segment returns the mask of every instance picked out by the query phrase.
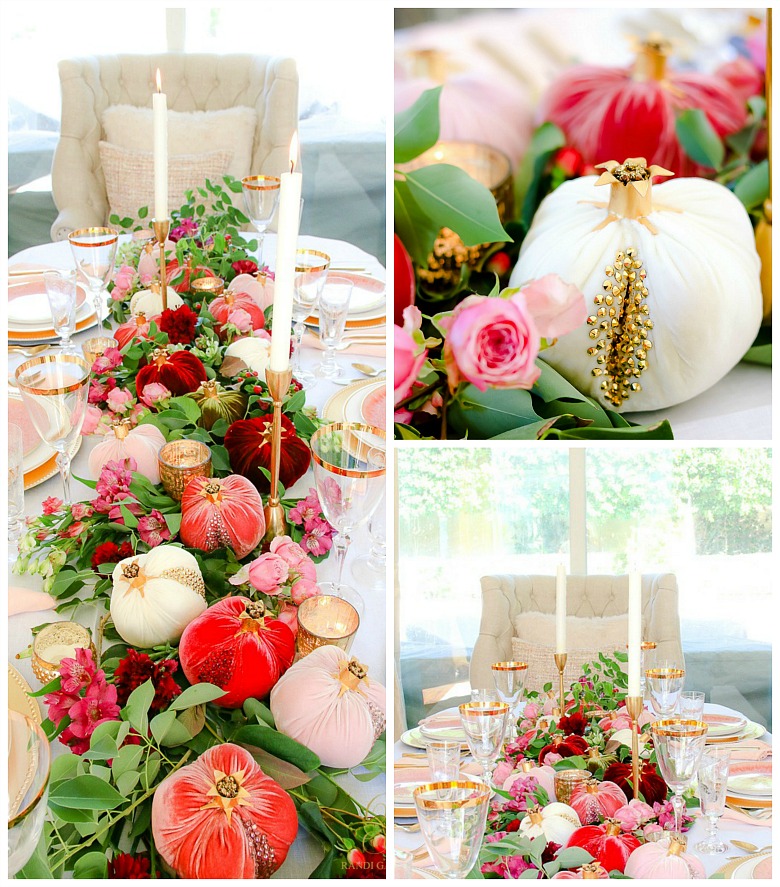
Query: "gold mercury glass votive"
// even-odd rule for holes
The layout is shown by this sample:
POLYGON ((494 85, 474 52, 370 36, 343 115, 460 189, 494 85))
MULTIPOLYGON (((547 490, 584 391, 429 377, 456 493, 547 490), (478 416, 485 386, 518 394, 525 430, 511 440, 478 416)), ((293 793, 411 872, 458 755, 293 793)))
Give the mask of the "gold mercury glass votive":
POLYGON ((211 453, 208 447, 201 442, 188 440, 175 440, 163 446, 158 455, 158 459, 161 481, 167 494, 177 501, 181 501, 186 484, 194 477, 211 477, 212 473, 211 453))
POLYGON ((301 656, 306 656, 316 648, 327 645, 337 646, 345 652, 349 652, 360 622, 359 613, 347 600, 331 595, 319 595, 303 600, 298 609, 298 622, 297 649, 301 656))
POLYGON ((224 279, 217 277, 211 277, 205 276, 192 281, 190 286, 191 291, 196 294, 207 294, 215 296, 221 295, 224 290, 224 279))
POLYGON ((572 768, 564 770, 556 771, 554 778, 554 788, 556 799, 559 803, 569 804, 574 790, 576 786, 589 780, 592 776, 589 770, 585 770, 572 768))
POLYGON ((118 348, 118 343, 114 338, 102 337, 95 337, 89 339, 83 343, 82 348, 83 353, 91 368, 95 361, 100 357, 110 348, 118 348))
POLYGON ((59 676, 59 665, 64 658, 74 658, 76 648, 91 649, 95 663, 97 659, 97 653, 89 631, 86 627, 74 622, 55 622, 44 627, 34 637, 32 648, 32 669, 37 679, 45 685, 59 676))

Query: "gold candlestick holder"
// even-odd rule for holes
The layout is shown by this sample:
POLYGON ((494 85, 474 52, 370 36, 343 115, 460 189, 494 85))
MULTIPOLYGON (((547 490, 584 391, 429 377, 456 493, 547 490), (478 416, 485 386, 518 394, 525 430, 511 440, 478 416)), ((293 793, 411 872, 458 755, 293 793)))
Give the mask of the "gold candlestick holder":
POLYGON ((559 675, 559 706, 561 713, 561 717, 565 716, 564 672, 567 660, 567 653, 554 653, 554 659, 559 675))
POLYGON ((275 538, 286 534, 287 526, 284 510, 279 498, 279 480, 282 426, 281 421, 283 399, 288 392, 292 379, 292 369, 288 367, 285 371, 266 370, 266 380, 273 402, 273 408, 271 464, 271 476, 268 502, 264 509, 266 528, 264 541, 270 542, 275 538))
POLYGON ((638 799, 639 795, 639 781, 640 777, 639 766, 639 726, 638 722, 644 708, 642 696, 626 696, 625 703, 631 721, 632 741, 632 769, 633 795, 634 799, 638 799))
POLYGON ((152 223, 155 239, 158 245, 160 254, 160 281, 162 302, 163 310, 167 310, 168 306, 167 293, 167 272, 165 256, 165 245, 170 229, 170 219, 165 219, 161 220, 153 219, 152 223))

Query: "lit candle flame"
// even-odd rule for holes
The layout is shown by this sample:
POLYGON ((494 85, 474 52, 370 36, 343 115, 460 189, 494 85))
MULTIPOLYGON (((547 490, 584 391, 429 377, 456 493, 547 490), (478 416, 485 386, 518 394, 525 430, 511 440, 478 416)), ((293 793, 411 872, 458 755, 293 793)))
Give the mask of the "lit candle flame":
POLYGON ((162 92, 161 81, 161 75, 159 67, 156 72, 156 80, 157 92, 160 93, 162 92))
POLYGON ((298 159, 298 134, 296 130, 293 135, 290 144, 289 156, 290 164, 290 172, 293 173, 298 159))

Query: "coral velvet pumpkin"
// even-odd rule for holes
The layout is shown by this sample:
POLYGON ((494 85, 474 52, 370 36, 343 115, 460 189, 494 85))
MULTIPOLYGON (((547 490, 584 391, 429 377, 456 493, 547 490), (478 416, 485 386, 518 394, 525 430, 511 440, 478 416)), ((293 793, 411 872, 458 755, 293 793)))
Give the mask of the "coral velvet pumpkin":
POLYGON ((214 684, 226 691, 226 695, 216 700, 215 704, 229 708, 239 708, 249 697, 264 698, 292 663, 295 653, 295 640, 292 632, 286 624, 265 614, 264 604, 239 596, 226 598, 211 606, 187 626, 181 638, 179 656, 184 674, 192 684, 206 682, 214 684))
POLYGON ((707 877, 705 869, 701 861, 697 858, 684 852, 686 845, 685 839, 681 840, 674 835, 662 838, 658 841, 646 843, 633 852, 629 858, 625 868, 625 874, 633 879, 665 880, 680 879, 703 879, 707 877))
POLYGON ((186 546, 209 552, 222 547, 227 547, 233 550, 239 559, 243 559, 259 545, 265 532, 265 523, 262 499, 252 482, 239 475, 231 475, 223 479, 199 477, 191 479, 184 490, 181 502, 182 518, 179 535, 186 546))
POLYGON ((89 472, 92 479, 98 479, 102 468, 110 461, 124 462, 129 457, 134 459, 137 465, 137 471, 156 485, 160 482, 158 454, 167 441, 159 429, 149 424, 139 425, 131 429, 129 419, 112 422, 111 431, 102 442, 95 446, 89 456, 89 472))
POLYGON ((571 735, 564 737, 559 734, 554 736, 552 742, 543 748, 539 755, 539 763, 542 764, 546 755, 551 752, 558 754, 563 758, 582 755, 586 753, 588 749, 588 742, 581 736, 575 735, 571 735))
MULTIPOLYGON (((644 762, 640 774, 640 792, 645 802, 651 806, 655 803, 663 803, 666 799, 668 790, 664 779, 657 773, 656 766, 649 762, 644 762)), ((632 767, 630 763, 614 762, 607 767, 602 778, 619 786, 622 790, 627 801, 633 800, 633 790, 629 783, 632 778, 632 767)))
POLYGON ((366 668, 353 659, 349 660, 338 647, 327 645, 318 648, 297 662, 279 681, 271 692, 270 705, 278 729, 308 747, 318 755, 323 765, 333 767, 354 767, 363 760, 385 728, 385 687, 368 677, 366 668))
POLYGON ((154 383, 159 383, 165 386, 175 395, 183 395, 196 390, 207 377, 205 369, 201 361, 191 353, 185 350, 170 352, 164 348, 154 349, 150 363, 140 369, 136 377, 136 392, 142 392, 147 384, 154 383))
POLYGON ((152 804, 152 829, 157 850, 166 862, 182 879, 247 879, 268 878, 282 865, 297 834, 298 824, 294 803, 281 786, 263 772, 248 751, 230 742, 209 749, 196 760, 168 776, 155 791, 152 804))
MULTIPOLYGON (((225 435, 224 444, 229 454, 231 466, 234 472, 249 478, 261 492, 267 493, 269 489, 269 482, 260 468, 270 470, 272 415, 236 421, 232 424, 225 435)), ((280 474, 280 481, 284 487, 289 489, 308 469, 311 458, 310 450, 306 443, 298 437, 293 423, 287 416, 282 415, 280 474)))
POLYGON ((602 825, 588 825, 578 829, 569 837, 566 847, 579 847, 585 850, 609 872, 615 870, 623 872, 630 854, 640 846, 639 840, 632 834, 628 833, 624 834, 618 822, 614 820, 608 820, 602 825))
POLYGON ((247 294, 228 291, 213 300, 209 305, 209 310, 217 322, 216 332, 221 336, 223 325, 229 322, 229 316, 232 311, 242 309, 248 313, 252 321, 253 330, 263 329, 265 324, 264 312, 255 301, 247 294))
POLYGON ((576 785, 573 790, 569 801, 570 805, 577 813, 582 824, 590 824, 599 822, 603 817, 612 817, 621 807, 625 806, 626 800, 623 790, 614 783, 607 781, 600 782, 594 779, 576 785))
POLYGON ((128 343, 135 339, 142 339, 149 338, 149 327, 152 322, 156 323, 159 329, 160 314, 152 316, 148 320, 146 315, 142 312, 132 316, 128 321, 118 326, 112 334, 120 349, 124 348, 128 343))

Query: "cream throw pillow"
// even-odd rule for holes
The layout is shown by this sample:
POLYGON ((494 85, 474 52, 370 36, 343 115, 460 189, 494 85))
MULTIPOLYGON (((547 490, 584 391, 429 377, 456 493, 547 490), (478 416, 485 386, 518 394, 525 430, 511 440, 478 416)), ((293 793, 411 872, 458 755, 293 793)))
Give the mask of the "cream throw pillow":
MULTIPOLYGON (((116 214, 121 218, 129 217, 136 222, 140 221, 137 216, 138 210, 145 206, 149 208, 149 213, 143 224, 148 225, 154 213, 154 162, 153 153, 144 153, 126 150, 106 142, 100 142, 99 147, 102 167, 105 179, 110 214, 116 214)), ((169 210, 178 209, 184 204, 186 191, 203 185, 206 178, 219 182, 226 172, 230 159, 230 153, 223 151, 216 151, 212 153, 170 156, 168 172, 169 210)))

